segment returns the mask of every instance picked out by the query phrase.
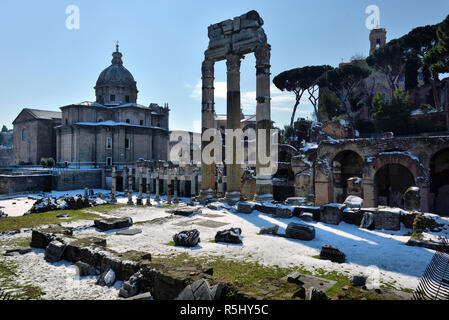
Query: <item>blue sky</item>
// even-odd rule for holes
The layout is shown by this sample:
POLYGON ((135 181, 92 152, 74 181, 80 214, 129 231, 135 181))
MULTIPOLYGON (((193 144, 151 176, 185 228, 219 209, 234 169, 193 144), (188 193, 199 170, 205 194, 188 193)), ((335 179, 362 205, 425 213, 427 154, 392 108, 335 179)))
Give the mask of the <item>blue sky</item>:
MULTIPOLYGON (((392 0, 384 1, 368 0, 317 0, 313 1, 291 0, 224 1, 204 0, 127 1, 103 0, 88 1, 42 0, 38 1, 2 0, 0 4, 0 60, 2 64, 0 75, 0 123, 9 126, 23 107, 58 111, 60 106, 83 101, 95 101, 94 86, 100 72, 110 64, 116 41, 119 41, 125 67, 134 75, 139 91, 138 102, 144 105, 170 103, 170 129, 199 130, 201 104, 199 85, 203 55, 208 45, 207 26, 240 15, 255 8, 265 21, 264 28, 272 48, 272 77, 284 70, 307 65, 328 64, 335 66, 359 53, 367 55, 369 47, 365 8, 369 5, 377 5, 380 9, 381 26, 387 29, 388 40, 402 36, 416 26, 439 23, 449 14, 449 1, 445 0, 392 0), (74 4, 80 8, 80 30, 66 29, 66 6, 74 4)), ((254 113, 256 82, 254 56, 249 54, 242 63, 241 72, 242 105, 245 113, 254 113)), ((272 90, 272 118, 279 127, 289 123, 294 102, 292 95, 272 90)), ((226 70, 224 61, 216 64, 216 111, 224 114, 226 109, 225 90, 226 70)), ((298 110, 297 116, 310 116, 312 109, 310 104, 304 103, 298 110)))

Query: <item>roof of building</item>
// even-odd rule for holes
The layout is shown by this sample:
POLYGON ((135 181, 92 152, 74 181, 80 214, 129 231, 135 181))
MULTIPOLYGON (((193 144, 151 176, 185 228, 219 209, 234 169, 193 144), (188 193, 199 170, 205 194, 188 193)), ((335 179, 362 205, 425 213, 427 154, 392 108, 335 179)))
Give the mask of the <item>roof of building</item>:
POLYGON ((129 87, 133 89, 137 90, 136 85, 134 78, 130 72, 123 66, 122 57, 122 53, 119 52, 118 44, 117 43, 116 50, 113 54, 113 58, 110 66, 103 70, 100 74, 96 83, 96 87, 107 86, 116 86, 129 87))
POLYGON ((62 119, 62 112, 56 111, 41 110, 37 109, 24 108, 19 114, 16 118, 13 123, 15 123, 21 116, 24 112, 28 114, 30 116, 35 119, 44 120, 58 120, 62 119))

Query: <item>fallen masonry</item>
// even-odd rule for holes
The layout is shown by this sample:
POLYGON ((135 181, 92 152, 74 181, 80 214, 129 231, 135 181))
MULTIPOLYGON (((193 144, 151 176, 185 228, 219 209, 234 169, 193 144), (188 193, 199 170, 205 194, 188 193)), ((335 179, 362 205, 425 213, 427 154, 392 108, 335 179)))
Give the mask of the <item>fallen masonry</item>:
POLYGON ((131 217, 128 217, 124 218, 113 218, 98 220, 94 220, 94 226, 99 229, 103 231, 106 231, 115 229, 119 229, 129 227, 133 225, 133 221, 131 217))
POLYGON ((320 259, 327 260, 331 260, 332 262, 343 263, 344 263, 346 259, 346 255, 338 249, 336 247, 329 245, 323 245, 320 254, 320 259))
POLYGON ((215 242, 223 242, 228 243, 241 244, 242 242, 242 235, 241 237, 242 230, 239 228, 233 228, 226 230, 222 231, 218 231, 215 237, 215 242))
POLYGON ((315 237, 315 228, 312 226, 307 225, 303 224, 291 223, 287 226, 286 230, 285 235, 287 238, 291 238, 300 240, 309 241, 313 240, 315 237))
POLYGON ((200 234, 198 230, 194 229, 195 230, 183 231, 174 235, 173 238, 174 243, 178 246, 191 247, 195 247, 200 241, 200 234))

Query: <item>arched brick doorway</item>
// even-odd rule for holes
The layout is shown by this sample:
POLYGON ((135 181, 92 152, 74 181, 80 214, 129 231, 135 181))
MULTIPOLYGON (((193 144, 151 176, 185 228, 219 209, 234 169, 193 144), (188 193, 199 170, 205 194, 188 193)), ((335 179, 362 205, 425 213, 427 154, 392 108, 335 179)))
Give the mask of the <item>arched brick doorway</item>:
POLYGON ((347 181, 350 178, 355 177, 362 178, 363 174, 363 167, 364 163, 363 159, 359 154, 354 151, 350 150, 346 150, 338 153, 334 158, 331 165, 332 165, 333 195, 333 202, 338 203, 343 203, 348 196, 347 189, 348 186, 347 181))
POLYGON ((442 150, 438 152, 431 158, 430 165, 430 207, 431 211, 437 214, 442 215, 449 216, 449 148, 442 150))
POLYGON ((383 205, 393 207, 397 207, 404 208, 403 197, 404 192, 410 187, 416 185, 414 177, 411 171, 406 167, 397 163, 391 163, 383 166, 376 172, 374 180, 375 190, 375 199, 376 205, 383 205))

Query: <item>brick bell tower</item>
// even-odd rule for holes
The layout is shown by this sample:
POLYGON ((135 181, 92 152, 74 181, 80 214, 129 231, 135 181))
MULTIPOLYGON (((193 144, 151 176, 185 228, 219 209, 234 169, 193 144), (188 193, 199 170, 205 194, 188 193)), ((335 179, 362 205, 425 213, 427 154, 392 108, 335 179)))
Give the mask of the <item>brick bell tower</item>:
POLYGON ((377 49, 385 45, 386 43, 386 36, 387 32, 386 29, 381 28, 377 27, 377 28, 371 30, 369 38, 370 40, 370 55, 377 49))

